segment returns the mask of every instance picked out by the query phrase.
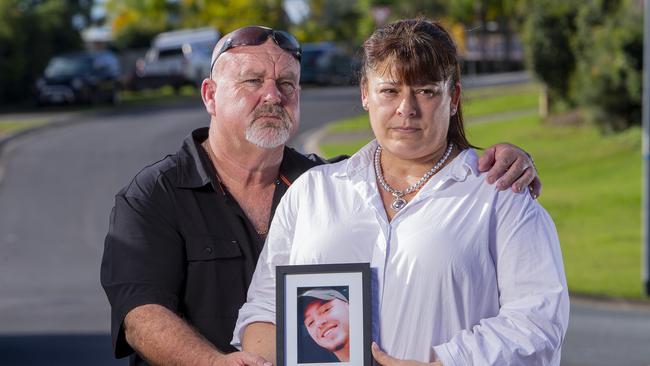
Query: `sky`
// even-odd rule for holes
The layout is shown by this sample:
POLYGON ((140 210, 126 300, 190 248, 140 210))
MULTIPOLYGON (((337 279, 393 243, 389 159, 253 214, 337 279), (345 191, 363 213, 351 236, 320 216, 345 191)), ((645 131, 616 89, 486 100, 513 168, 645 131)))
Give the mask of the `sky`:
POLYGON ((294 23, 298 23, 309 14, 309 7, 306 0, 284 0, 284 7, 285 11, 290 19, 294 23))

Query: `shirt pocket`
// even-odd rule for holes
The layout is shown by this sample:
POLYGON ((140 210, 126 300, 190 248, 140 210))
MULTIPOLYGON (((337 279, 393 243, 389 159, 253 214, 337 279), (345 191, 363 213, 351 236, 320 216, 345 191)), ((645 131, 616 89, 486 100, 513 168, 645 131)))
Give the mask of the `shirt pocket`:
POLYGON ((200 236, 191 236, 186 239, 186 254, 188 262, 203 261, 208 261, 220 259, 238 258, 242 256, 242 251, 237 241, 206 235, 200 236))
MULTIPOLYGON (((204 322, 216 321, 220 318, 236 318, 238 310, 244 302, 247 285, 248 272, 254 270, 248 266, 239 243, 233 240, 207 235, 194 235, 186 238, 186 258, 187 262, 185 283, 182 296, 185 316, 189 319, 200 319, 204 322)), ((212 322, 209 326, 215 326, 212 322)))

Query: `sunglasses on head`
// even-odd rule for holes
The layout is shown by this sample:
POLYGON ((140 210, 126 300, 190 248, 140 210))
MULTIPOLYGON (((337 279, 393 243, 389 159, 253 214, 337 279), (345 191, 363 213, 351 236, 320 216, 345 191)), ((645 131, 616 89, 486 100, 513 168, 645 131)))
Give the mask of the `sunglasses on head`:
POLYGON ((288 52, 300 62, 302 51, 300 45, 294 36, 285 31, 281 31, 261 26, 248 26, 236 30, 231 33, 215 56, 211 64, 210 75, 219 56, 230 49, 241 46, 254 46, 263 44, 270 37, 279 47, 288 52))

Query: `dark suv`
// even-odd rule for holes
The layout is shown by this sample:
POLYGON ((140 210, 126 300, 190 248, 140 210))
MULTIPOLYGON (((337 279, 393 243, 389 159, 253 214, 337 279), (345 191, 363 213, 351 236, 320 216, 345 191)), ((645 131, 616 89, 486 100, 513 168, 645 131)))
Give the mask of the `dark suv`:
POLYGON ((359 68, 358 63, 350 54, 341 47, 332 42, 321 42, 304 44, 302 48, 301 75, 301 84, 331 85, 351 85, 355 83, 355 70, 359 68))
POLYGON ((96 103, 106 101, 114 104, 119 101, 120 81, 121 72, 119 61, 115 54, 109 51, 88 51, 65 54, 53 57, 49 62, 42 77, 36 81, 36 100, 38 104, 53 103, 96 103))

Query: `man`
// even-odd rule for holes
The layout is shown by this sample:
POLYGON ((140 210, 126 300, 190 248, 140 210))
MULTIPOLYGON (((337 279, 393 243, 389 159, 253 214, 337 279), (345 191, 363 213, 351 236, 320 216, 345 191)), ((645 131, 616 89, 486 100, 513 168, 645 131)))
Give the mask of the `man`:
MULTIPOLYGON (((305 291, 298 297, 303 316, 303 324, 310 338, 320 347, 330 352, 341 362, 349 362, 350 344, 349 317, 349 300, 335 288, 317 288, 305 291)), ((307 346, 299 343, 298 350, 299 363, 330 362, 329 360, 310 357, 307 346)))
MULTIPOLYGON (((246 299, 246 293, 275 208, 291 182, 307 169, 323 162, 311 160, 284 145, 297 130, 299 122, 300 45, 290 34, 261 27, 244 27, 224 36, 215 47, 210 78, 203 81, 201 93, 206 110, 210 116, 210 127, 196 130, 185 140, 179 152, 143 169, 130 184, 117 194, 106 239, 101 271, 101 281, 112 307, 112 335, 116 358, 131 355, 131 365, 157 364, 186 365, 268 365, 264 359, 235 349, 229 345, 239 309, 246 299)), ((509 170, 500 180, 501 187, 523 188, 533 181, 531 193, 537 195, 541 187, 531 160, 518 148, 503 144, 486 150, 482 167, 494 166, 489 174, 492 180, 509 170)))

